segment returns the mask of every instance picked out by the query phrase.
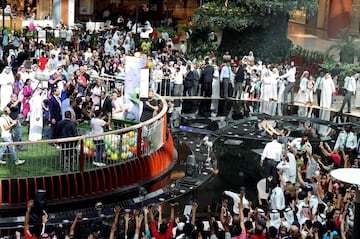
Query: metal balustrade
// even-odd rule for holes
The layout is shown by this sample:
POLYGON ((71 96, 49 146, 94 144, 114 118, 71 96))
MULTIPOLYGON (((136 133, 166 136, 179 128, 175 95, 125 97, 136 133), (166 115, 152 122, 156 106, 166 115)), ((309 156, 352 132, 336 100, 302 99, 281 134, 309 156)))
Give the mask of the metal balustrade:
MULTIPOLYGON (((14 146, 16 149, 20 146, 26 147, 25 151, 16 150, 19 159, 27 160, 24 165, 15 165, 8 150, 4 154, 3 160, 6 160, 7 164, 0 166, 0 177, 12 179, 21 178, 64 174, 88 171, 100 167, 115 165, 145 157, 155 152, 164 145, 166 137, 166 116, 167 106, 166 101, 162 98, 162 108, 161 112, 146 122, 139 123, 131 126, 110 131, 97 135, 91 135, 84 127, 78 130, 83 134, 77 137, 49 140, 45 140, 34 142, 29 141, 8 143, 0 142, 0 147, 14 146), (97 152, 101 155, 100 164, 95 165, 97 152)), ((124 126, 123 123, 117 126, 124 126)))

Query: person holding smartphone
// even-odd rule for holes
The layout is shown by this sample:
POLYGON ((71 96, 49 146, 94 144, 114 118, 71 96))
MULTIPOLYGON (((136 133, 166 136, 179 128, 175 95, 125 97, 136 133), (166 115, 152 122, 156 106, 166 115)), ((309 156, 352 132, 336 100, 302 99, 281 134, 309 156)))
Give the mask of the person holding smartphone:
MULTIPOLYGON (((17 124, 17 120, 14 120, 9 116, 11 111, 9 107, 5 107, 3 113, 3 114, 0 118, 1 135, 2 141, 3 142, 13 142, 11 129, 12 130, 17 124)), ((1 146, 0 149, 0 164, 6 164, 6 161, 3 160, 3 155, 6 149, 8 149, 13 159, 15 165, 20 165, 25 163, 25 160, 20 160, 17 155, 14 145, 10 145, 6 146, 1 146)))

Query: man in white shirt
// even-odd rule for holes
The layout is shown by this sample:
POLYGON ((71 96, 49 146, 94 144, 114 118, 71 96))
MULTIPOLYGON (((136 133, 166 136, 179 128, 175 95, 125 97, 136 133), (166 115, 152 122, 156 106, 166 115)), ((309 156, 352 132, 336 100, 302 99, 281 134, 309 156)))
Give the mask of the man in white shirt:
POLYGON ((110 38, 106 40, 104 44, 105 55, 108 56, 110 56, 113 49, 113 44, 111 38, 110 38))
POLYGON ((187 48, 185 44, 185 41, 183 40, 181 40, 181 44, 179 49, 182 56, 186 56, 187 54, 187 48))
MULTIPOLYGON (((102 134, 104 131, 104 127, 109 126, 111 122, 111 117, 108 117, 108 122, 104 121, 105 115, 104 117, 102 113, 99 109, 94 112, 95 117, 92 118, 90 122, 91 128, 91 134, 95 135, 102 134)), ((100 167, 105 166, 106 164, 102 162, 102 156, 105 150, 104 137, 105 136, 96 136, 98 137, 94 137, 94 143, 96 146, 96 155, 93 162, 93 165, 100 167)))
MULTIPOLYGON (((10 113, 10 109, 9 107, 5 107, 3 114, 0 118, 0 122, 1 134, 2 142, 13 142, 12 137, 11 130, 16 124, 17 126, 17 120, 13 120, 9 115, 10 113)), ((1 146, 0 149, 0 164, 6 164, 6 161, 3 160, 3 155, 6 149, 8 149, 12 157, 14 164, 17 165, 24 164, 26 160, 20 160, 17 155, 15 148, 12 144, 8 146, 1 146)))
POLYGON ((239 214, 239 208, 238 206, 240 202, 240 197, 242 194, 242 198, 243 208, 249 208, 249 203, 247 199, 245 197, 246 192, 246 188, 242 186, 241 188, 240 186, 240 194, 230 191, 224 191, 223 194, 232 198, 233 202, 233 211, 234 215, 233 215, 235 220, 238 218, 239 214))
POLYGON ((295 103, 294 102, 294 90, 295 82, 296 68, 293 64, 293 62, 292 62, 288 69, 286 73, 278 78, 279 79, 287 79, 288 84, 286 86, 284 90, 284 102, 288 102, 288 97, 289 91, 291 94, 291 104, 295 103))
POLYGON ((312 153, 312 145, 311 145, 307 136, 303 136, 300 138, 296 138, 289 142, 288 145, 290 147, 290 151, 294 153, 297 156, 301 156, 307 152, 308 149, 311 155, 312 153))
POLYGON ((277 172, 277 165, 281 160, 282 155, 283 151, 283 145, 278 142, 278 135, 274 134, 272 136, 272 142, 267 143, 262 154, 260 164, 262 166, 264 162, 264 160, 266 160, 265 169, 265 177, 267 178, 266 183, 266 192, 269 192, 269 180, 271 176, 271 182, 279 183, 279 176, 277 172))
POLYGON ((68 46, 70 46, 71 42, 72 43, 73 32, 69 27, 66 32, 66 41, 68 46))
POLYGON ((184 76, 180 69, 180 66, 176 66, 176 70, 174 74, 174 96, 182 96, 183 90, 183 84, 184 76))
POLYGON ((290 162, 289 164, 288 159, 286 155, 284 155, 284 160, 277 164, 277 169, 281 171, 281 176, 282 176, 284 181, 287 182, 290 180, 290 162))
POLYGON ((345 113, 351 113, 351 101, 352 95, 355 95, 356 87, 356 82, 352 72, 349 72, 347 76, 345 77, 344 82, 344 89, 346 90, 344 99, 341 107, 339 111, 340 115, 343 111, 343 109, 346 103, 347 103, 348 107, 348 111, 345 113))
POLYGON ((354 150, 357 146, 358 142, 357 141, 357 137, 355 133, 353 132, 352 131, 352 127, 351 125, 347 125, 343 128, 345 129, 341 131, 338 136, 336 142, 334 146, 334 151, 339 151, 342 149, 346 150, 344 151, 346 152, 350 152, 354 150))
POLYGON ((274 182, 271 182, 271 189, 272 187, 270 198, 270 209, 273 210, 283 211, 285 208, 285 198, 283 190, 281 189, 279 185, 274 182))
POLYGON ((287 158, 290 166, 289 171, 289 180, 293 185, 296 181, 296 172, 297 174, 296 160, 294 154, 290 152, 287 152, 286 155, 287 158))
POLYGON ((229 87, 230 79, 232 73, 231 66, 231 62, 229 61, 227 61, 225 65, 222 67, 220 75, 220 82, 222 82, 223 86, 223 96, 225 99, 228 98, 229 87))

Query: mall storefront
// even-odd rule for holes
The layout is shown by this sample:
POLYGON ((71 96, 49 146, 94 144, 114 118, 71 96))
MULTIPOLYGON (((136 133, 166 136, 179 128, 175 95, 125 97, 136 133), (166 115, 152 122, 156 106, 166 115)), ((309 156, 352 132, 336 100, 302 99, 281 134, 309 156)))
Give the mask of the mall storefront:
MULTIPOLYGON (((151 10, 156 9, 161 12, 164 10, 164 5, 166 1, 162 0, 103 0, 103 1, 89 0, 7 0, 7 4, 11 6, 13 17, 6 16, 5 21, 6 27, 14 28, 18 30, 30 23, 30 19, 35 19, 35 25, 45 25, 55 26, 61 20, 66 25, 73 26, 76 19, 84 22, 98 20, 95 16, 102 16, 102 12, 111 4, 114 6, 124 6, 133 12, 137 1, 141 9, 144 6, 151 10)), ((336 38, 339 32, 342 28, 346 28, 350 29, 352 33, 359 33, 360 15, 360 0, 319 0, 319 6, 317 11, 313 14, 308 13, 305 8, 290 13, 290 21, 310 27, 325 30, 329 38, 336 38)))
POLYGON ((75 22, 75 19, 85 22, 90 20, 95 21, 101 19, 102 13, 106 8, 110 8, 111 11, 122 8, 122 9, 126 8, 127 12, 131 11, 134 12, 136 7, 137 2, 140 10, 146 8, 151 10, 149 11, 162 11, 164 2, 163 0, 116 0, 118 1, 110 0, 97 1, 95 0, 22 0, 7 0, 8 8, 12 10, 10 15, 5 9, 5 27, 18 30, 28 25, 32 20, 37 27, 37 25, 45 27, 44 24, 52 27, 56 26, 60 20, 67 26, 73 26, 75 22))
POLYGON ((290 21, 300 24, 302 24, 308 27, 321 29, 327 31, 328 38, 337 38, 339 33, 341 29, 346 28, 350 29, 351 32, 357 34, 359 33, 360 16, 360 0, 319 0, 319 5, 318 10, 313 14, 308 14, 305 8, 295 11, 291 13, 290 21))

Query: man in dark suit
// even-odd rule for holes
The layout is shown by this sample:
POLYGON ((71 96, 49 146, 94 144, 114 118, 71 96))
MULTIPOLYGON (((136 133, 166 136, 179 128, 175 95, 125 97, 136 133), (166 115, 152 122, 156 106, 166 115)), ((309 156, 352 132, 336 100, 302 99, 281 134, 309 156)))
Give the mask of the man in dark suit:
POLYGON ((209 64, 208 59, 205 63, 205 68, 203 69, 201 77, 204 79, 202 79, 203 85, 203 96, 207 97, 211 97, 212 93, 212 83, 214 71, 214 68, 209 64))
POLYGON ((55 130, 58 123, 62 118, 61 109, 60 90, 57 88, 53 88, 52 91, 52 95, 49 101, 49 107, 50 121, 51 125, 49 130, 49 134, 48 138, 51 139, 53 139, 55 135, 55 130))
MULTIPOLYGON (((77 144, 77 140, 75 141, 60 142, 61 150, 61 162, 63 165, 63 172, 75 171, 77 169, 76 166, 77 152, 76 148, 77 144)), ((72 116, 71 111, 66 111, 64 115, 65 116, 64 120, 59 121, 56 128, 55 133, 55 137, 58 138, 66 138, 75 137, 78 135, 77 128, 77 124, 73 121, 72 120, 72 116)))
POLYGON ((112 112, 112 100, 110 96, 105 94, 107 93, 104 91, 102 91, 100 97, 100 110, 102 111, 103 115, 107 115, 112 112))
POLYGON ((199 82, 201 74, 201 70, 199 66, 199 63, 195 63, 194 66, 194 70, 192 71, 193 73, 193 84, 192 95, 195 96, 199 96, 199 88, 200 82, 199 82))

